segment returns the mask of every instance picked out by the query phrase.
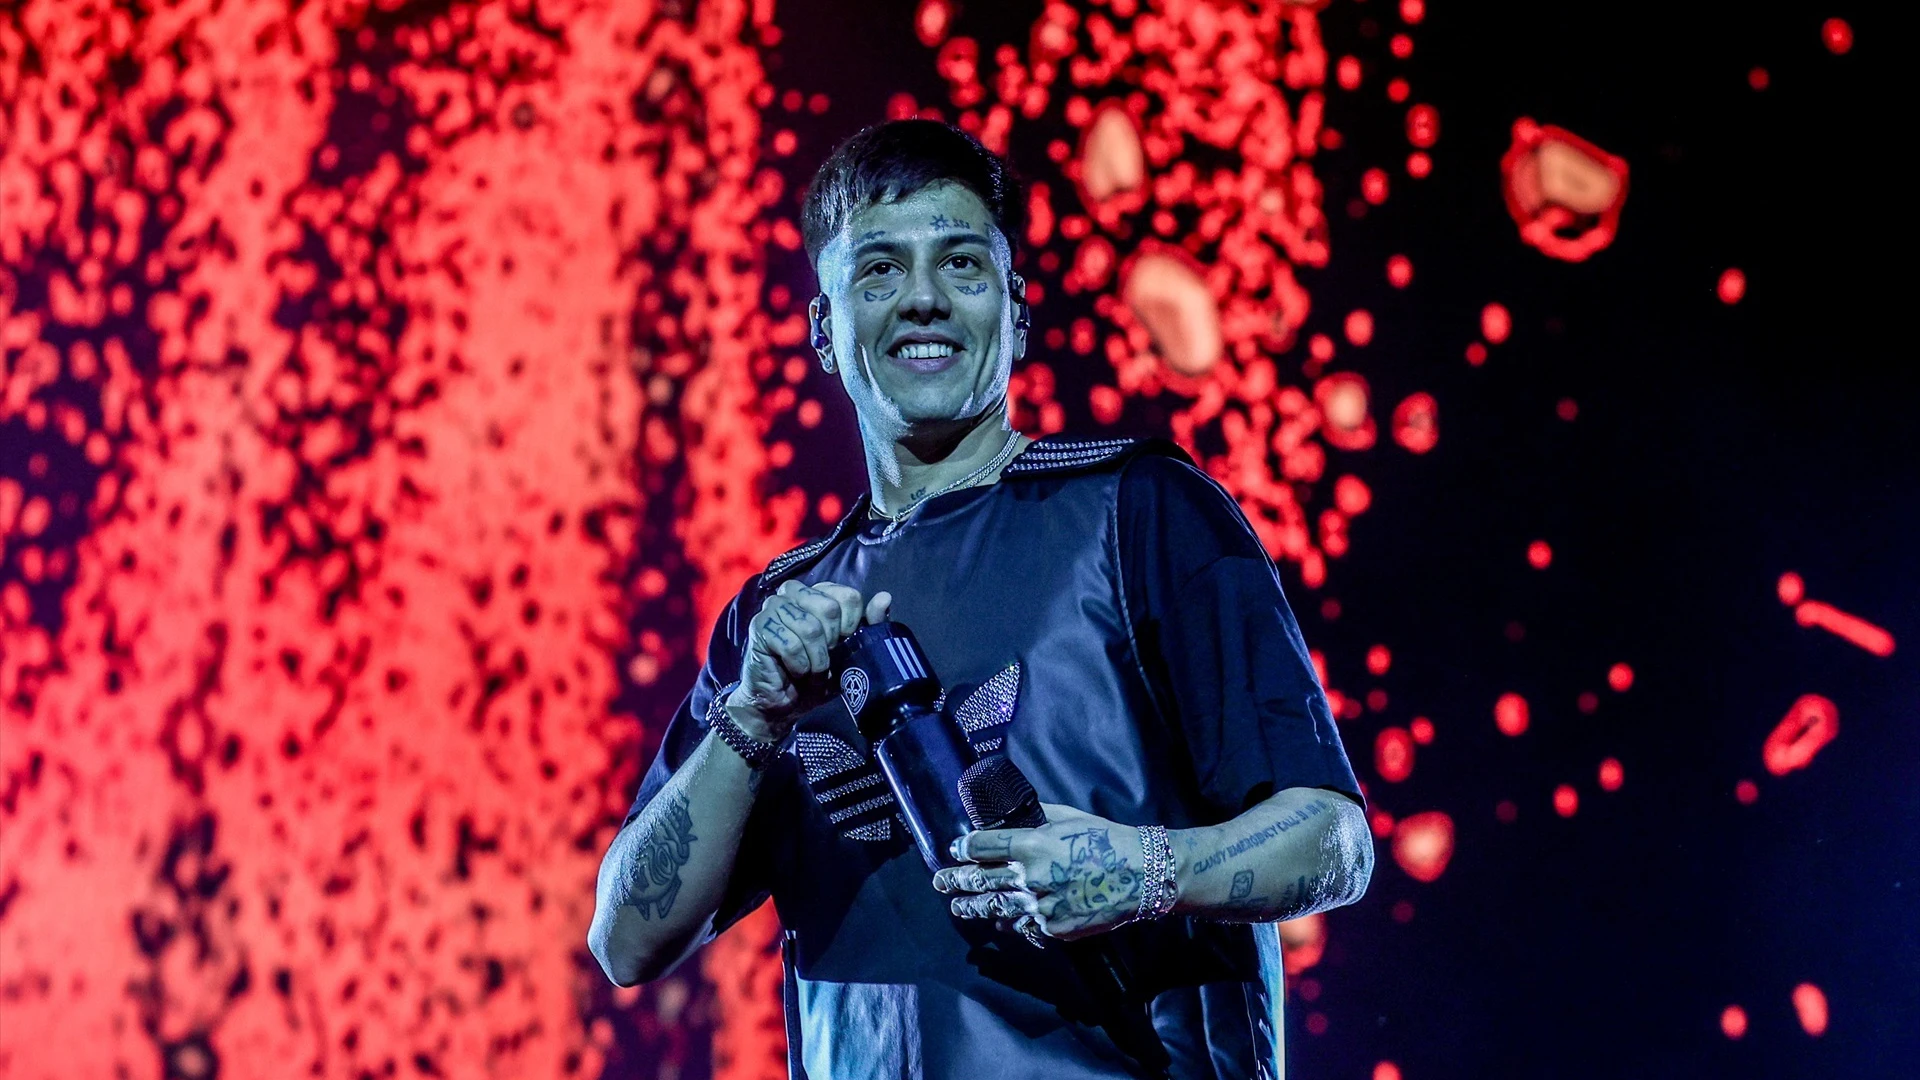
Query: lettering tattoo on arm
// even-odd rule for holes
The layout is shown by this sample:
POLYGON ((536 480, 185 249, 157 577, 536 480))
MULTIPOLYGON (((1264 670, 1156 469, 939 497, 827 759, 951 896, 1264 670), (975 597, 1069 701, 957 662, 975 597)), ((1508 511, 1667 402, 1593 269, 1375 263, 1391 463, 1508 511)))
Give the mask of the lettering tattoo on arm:
POLYGON ((670 913, 681 885, 681 871, 690 859, 691 844, 695 839, 687 796, 682 791, 665 791, 649 805, 637 821, 630 889, 626 902, 636 909, 643 919, 664 918, 670 913))
POLYGON ((1219 867, 1231 859, 1263 845, 1288 831, 1329 811, 1332 807, 1328 801, 1315 799, 1286 817, 1217 850, 1201 859, 1195 864, 1193 872, 1197 875, 1219 867))

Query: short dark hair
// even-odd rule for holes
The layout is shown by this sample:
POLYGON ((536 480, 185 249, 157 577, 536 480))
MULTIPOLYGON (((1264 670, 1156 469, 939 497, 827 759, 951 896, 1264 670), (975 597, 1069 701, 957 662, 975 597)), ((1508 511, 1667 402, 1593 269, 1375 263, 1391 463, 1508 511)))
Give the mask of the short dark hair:
POLYGON ((953 181, 964 185, 983 201, 994 223, 1007 240, 1011 254, 1018 252, 1026 221, 1022 184, 1007 161, 959 128, 934 120, 906 119, 869 126, 843 141, 819 168, 809 186, 802 210, 802 235, 809 261, 817 268, 821 251, 846 225, 855 212, 877 203, 898 201, 940 181, 953 181))

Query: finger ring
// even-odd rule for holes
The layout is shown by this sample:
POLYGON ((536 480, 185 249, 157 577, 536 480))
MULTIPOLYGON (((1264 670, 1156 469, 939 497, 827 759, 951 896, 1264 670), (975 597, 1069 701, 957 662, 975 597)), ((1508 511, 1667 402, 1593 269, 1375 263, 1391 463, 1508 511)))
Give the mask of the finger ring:
POLYGON ((1029 914, 1020 918, 1015 924, 1015 928, 1036 948, 1044 948, 1046 944, 1036 916, 1029 914))

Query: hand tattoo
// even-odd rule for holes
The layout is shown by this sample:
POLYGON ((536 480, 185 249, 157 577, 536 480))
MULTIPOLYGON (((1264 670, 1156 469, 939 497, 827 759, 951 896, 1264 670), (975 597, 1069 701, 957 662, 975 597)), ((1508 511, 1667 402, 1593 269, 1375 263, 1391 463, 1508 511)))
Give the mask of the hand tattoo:
POLYGON ((1117 908, 1130 910, 1138 907, 1141 882, 1139 874, 1112 846, 1107 828, 1097 828, 1065 836, 1069 852, 1067 865, 1055 861, 1050 866, 1051 889, 1048 899, 1050 908, 1046 916, 1049 927, 1072 930, 1086 924, 1099 913, 1117 908))
POLYGON ((690 845, 695 840, 686 794, 676 791, 658 797, 638 819, 631 890, 628 901, 644 919, 665 918, 670 912, 681 885, 681 870, 690 859, 690 845))

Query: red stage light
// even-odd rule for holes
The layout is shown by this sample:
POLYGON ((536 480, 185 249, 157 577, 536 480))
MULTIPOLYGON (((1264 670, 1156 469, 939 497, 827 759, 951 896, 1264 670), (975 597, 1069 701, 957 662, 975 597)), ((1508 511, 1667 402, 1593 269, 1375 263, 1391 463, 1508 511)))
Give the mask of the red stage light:
POLYGON ((1574 262, 1582 261, 1612 243, 1627 192, 1628 170, 1625 161, 1564 130, 1523 118, 1513 125, 1513 142, 1500 163, 1507 207, 1525 242, 1551 257, 1574 262))

